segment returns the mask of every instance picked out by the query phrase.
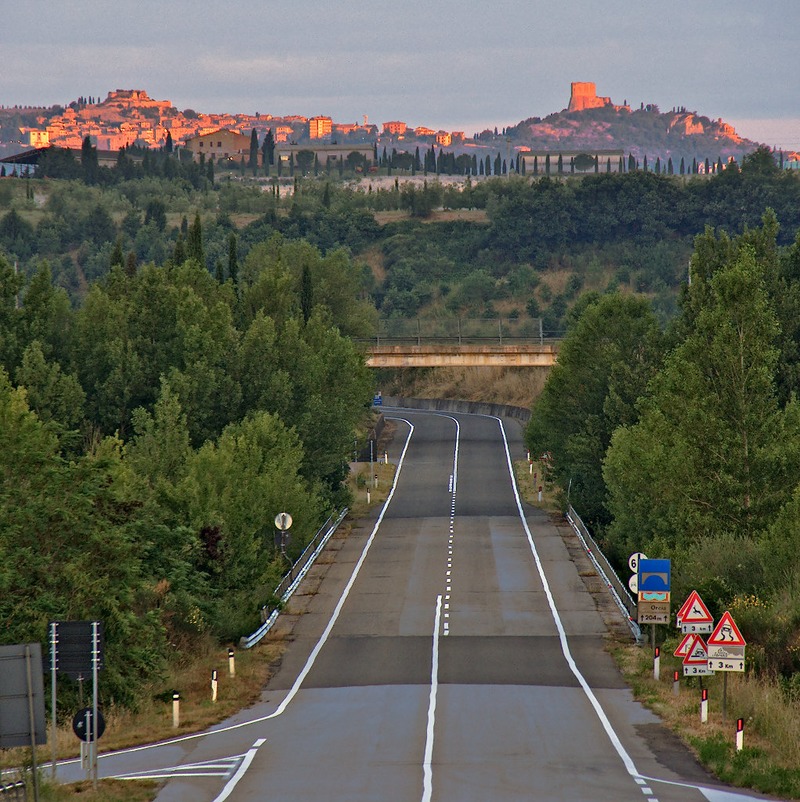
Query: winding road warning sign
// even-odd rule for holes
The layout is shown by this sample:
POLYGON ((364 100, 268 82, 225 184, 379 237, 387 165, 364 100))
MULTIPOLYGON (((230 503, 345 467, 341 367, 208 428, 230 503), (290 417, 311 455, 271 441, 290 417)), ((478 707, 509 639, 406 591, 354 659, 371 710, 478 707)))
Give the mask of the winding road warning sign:
POLYGON ((744 668, 746 643, 739 629, 730 613, 726 610, 708 640, 708 667, 715 671, 726 671, 743 672, 744 668))

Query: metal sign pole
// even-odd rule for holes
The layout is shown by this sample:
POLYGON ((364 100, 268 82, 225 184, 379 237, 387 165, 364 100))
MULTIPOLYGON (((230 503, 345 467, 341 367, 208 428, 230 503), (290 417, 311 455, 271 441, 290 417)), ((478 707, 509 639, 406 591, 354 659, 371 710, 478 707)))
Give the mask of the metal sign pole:
POLYGON ((723 675, 723 689, 722 712, 722 717, 723 721, 727 721, 727 702, 728 680, 728 673, 726 670, 723 675))
POLYGON ((57 711, 56 699, 57 683, 56 679, 57 665, 57 622, 51 622, 50 627, 51 667, 51 750, 52 757, 51 772, 51 776, 55 781, 56 771, 57 749, 56 743, 57 735, 56 711, 57 711))
POLYGON ((32 766, 32 771, 34 794, 34 801, 38 802, 39 798, 38 773, 36 750, 36 726, 34 710, 34 698, 33 683, 31 663, 31 651, 30 646, 26 644, 25 649, 25 653, 27 680, 27 689, 29 721, 31 742, 32 766))
POLYGON ((92 775, 94 788, 96 791, 98 784, 98 757, 97 753, 98 731, 98 694, 99 652, 99 622, 93 620, 92 625, 92 660, 93 682, 93 720, 92 725, 93 729, 92 736, 92 775))

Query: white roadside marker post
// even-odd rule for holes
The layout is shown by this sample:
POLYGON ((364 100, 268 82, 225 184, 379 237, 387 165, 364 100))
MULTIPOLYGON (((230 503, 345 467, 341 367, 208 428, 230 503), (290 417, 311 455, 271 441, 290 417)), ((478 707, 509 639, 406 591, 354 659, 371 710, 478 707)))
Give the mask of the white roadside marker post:
POLYGON ((177 691, 173 693, 172 714, 172 718, 173 728, 177 729, 180 725, 180 695, 177 691))
POLYGON ((743 739, 744 721, 742 717, 737 720, 736 735, 736 751, 741 752, 743 748, 743 739))
POLYGON ((217 671, 215 668, 211 673, 211 698, 212 702, 216 702, 218 694, 218 688, 217 671))
POLYGON ((673 675, 673 695, 678 696, 680 692, 679 672, 676 670, 673 675))
POLYGON ((229 677, 235 677, 236 674, 235 669, 235 653, 233 648, 228 648, 228 659, 229 677))
POLYGON ((657 682, 660 678, 660 647, 656 646, 654 652, 654 678, 657 682))
POLYGON ((701 702, 700 709, 701 723, 708 723, 708 689, 702 689, 701 694, 701 702))

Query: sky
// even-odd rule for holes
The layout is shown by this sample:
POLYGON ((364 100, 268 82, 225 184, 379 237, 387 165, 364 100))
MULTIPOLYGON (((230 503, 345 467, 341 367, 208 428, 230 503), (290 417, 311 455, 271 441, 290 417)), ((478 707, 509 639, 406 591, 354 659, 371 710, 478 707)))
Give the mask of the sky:
POLYGON ((473 0, 331 0, 239 0, 235 3, 205 0, 1 0, 0 5, 0 104, 61 105, 82 96, 104 97, 113 89, 145 89, 152 98, 169 100, 182 111, 330 115, 337 123, 400 120, 412 125, 474 132, 547 115, 567 107, 571 81, 595 81, 598 94, 618 103, 656 103, 664 112, 677 105, 733 124, 741 135, 784 149, 800 151, 800 45, 800 0, 494 0, 490 3, 473 0))

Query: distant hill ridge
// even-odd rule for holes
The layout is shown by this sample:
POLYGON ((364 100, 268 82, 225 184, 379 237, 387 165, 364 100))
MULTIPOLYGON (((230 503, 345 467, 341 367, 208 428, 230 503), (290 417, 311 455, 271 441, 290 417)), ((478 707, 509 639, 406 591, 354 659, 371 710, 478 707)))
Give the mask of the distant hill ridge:
POLYGON ((620 149, 637 157, 651 156, 665 158, 721 157, 725 160, 732 156, 738 158, 754 150, 759 144, 739 136, 733 126, 720 119, 714 120, 681 107, 662 113, 656 105, 642 103, 639 109, 631 109, 626 100, 621 104, 614 104, 609 97, 598 96, 594 82, 572 82, 568 108, 543 118, 533 117, 505 130, 505 135, 514 142, 534 149, 553 149, 554 140, 558 149, 580 150, 620 149))

